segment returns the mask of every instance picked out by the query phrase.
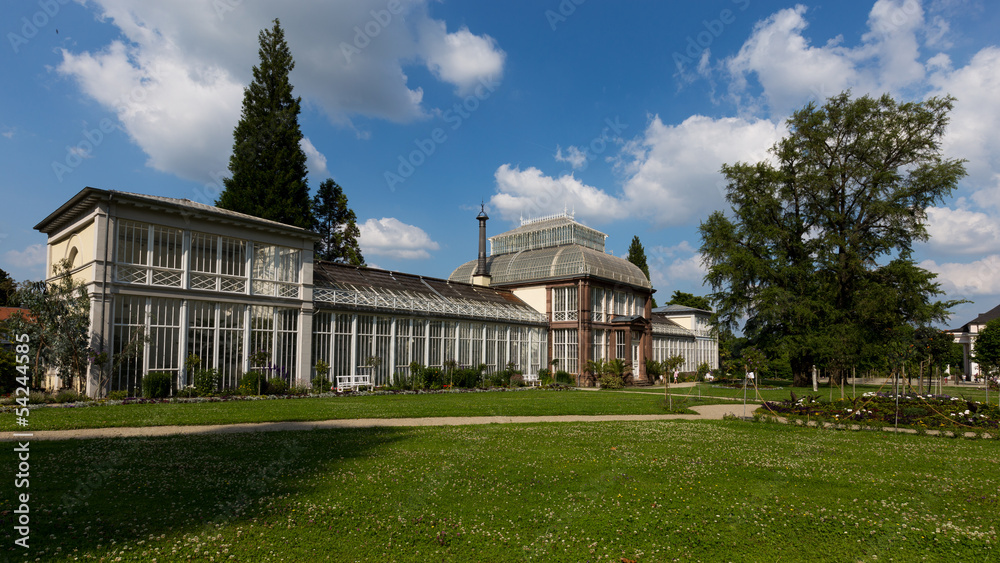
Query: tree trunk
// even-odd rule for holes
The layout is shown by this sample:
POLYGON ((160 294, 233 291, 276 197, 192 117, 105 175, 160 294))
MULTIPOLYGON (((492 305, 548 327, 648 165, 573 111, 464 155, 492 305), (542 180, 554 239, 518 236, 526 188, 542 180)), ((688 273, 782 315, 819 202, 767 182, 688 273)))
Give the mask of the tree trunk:
POLYGON ((811 365, 805 359, 797 361, 793 359, 791 362, 791 366, 793 371, 793 387, 808 387, 812 385, 811 365))

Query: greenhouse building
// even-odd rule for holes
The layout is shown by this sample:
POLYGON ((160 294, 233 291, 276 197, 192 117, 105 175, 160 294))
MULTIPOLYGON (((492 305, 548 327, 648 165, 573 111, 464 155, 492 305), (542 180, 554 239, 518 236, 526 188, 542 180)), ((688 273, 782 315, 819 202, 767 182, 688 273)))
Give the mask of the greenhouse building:
POLYGON ((627 261, 603 252, 606 235, 579 223, 567 214, 523 222, 522 226, 489 239, 494 251, 486 255, 486 213, 479 215, 479 258, 457 268, 447 280, 314 260, 315 232, 186 200, 87 187, 34 227, 47 236, 47 276, 52 279, 59 264, 67 264, 71 275, 85 285, 91 301, 92 349, 110 352, 107 365, 93 365, 79 387, 92 397, 116 390, 134 392, 143 375, 152 371, 172 373, 176 390, 192 383, 184 362, 192 354, 199 356, 202 368, 216 368, 229 388, 248 370, 267 367, 293 385, 309 386, 319 359, 331 366, 331 376, 369 372, 375 384, 388 384, 414 362, 429 366, 485 366, 489 372, 511 365, 524 373, 536 373, 554 360, 582 384, 590 384, 584 372, 589 359, 627 359, 637 380, 645 378, 644 360, 682 353, 691 371, 703 361, 716 368, 717 345, 707 328, 707 312, 682 308, 651 309, 652 286, 639 269, 627 261), (138 339, 146 340, 139 353, 122 362, 111 359, 138 339))

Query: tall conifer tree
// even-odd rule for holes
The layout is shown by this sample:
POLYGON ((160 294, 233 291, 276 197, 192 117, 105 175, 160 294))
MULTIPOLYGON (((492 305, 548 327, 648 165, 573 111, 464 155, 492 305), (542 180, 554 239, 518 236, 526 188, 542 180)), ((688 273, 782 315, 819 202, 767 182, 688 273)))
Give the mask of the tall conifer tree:
MULTIPOLYGON (((648 280, 651 280, 644 248, 638 236, 634 236, 630 245, 627 260, 640 268, 648 280)), ((651 306, 655 308, 657 306, 655 298, 651 298, 651 306)))
POLYGON ((359 232, 354 211, 348 207, 348 200, 341 187, 333 179, 328 179, 321 184, 317 193, 313 200, 313 208, 317 221, 316 230, 322 239, 316 243, 316 257, 320 259, 350 264, 358 266, 365 264, 358 242, 359 232))
POLYGON ((225 189, 215 204, 219 207, 308 229, 314 226, 307 181, 306 156, 300 145, 303 136, 298 123, 301 97, 293 97, 288 75, 295 66, 279 22, 275 18, 273 28, 259 32, 259 65, 253 67, 253 82, 245 88, 241 118, 234 131, 234 145, 229 167, 232 177, 224 179, 225 189))

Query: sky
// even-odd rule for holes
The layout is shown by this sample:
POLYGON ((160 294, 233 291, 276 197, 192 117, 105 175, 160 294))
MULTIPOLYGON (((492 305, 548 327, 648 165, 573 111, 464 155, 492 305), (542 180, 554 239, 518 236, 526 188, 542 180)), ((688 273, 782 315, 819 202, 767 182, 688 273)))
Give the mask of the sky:
POLYGON ((948 95, 957 97, 942 147, 945 157, 967 159, 968 174, 951 197, 928 210, 926 227, 932 238, 916 247, 915 260, 936 274, 947 299, 965 299, 946 326, 958 327, 1000 303, 1000 7, 991 0, 809 0, 799 3, 769 0, 636 1, 546 0, 487 2, 468 0, 367 0, 335 1, 175 0, 168 3, 135 0, 5 2, 0 9, 0 69, 4 86, 0 91, 0 267, 19 281, 43 277, 45 237, 31 228, 86 186, 214 203, 222 189, 245 86, 258 59, 258 32, 279 18, 296 65, 289 78, 302 102, 301 125, 312 193, 328 177, 340 183, 358 217, 363 254, 370 266, 442 278, 477 255, 477 214, 484 203, 490 236, 520 225, 520 220, 569 211, 581 222, 608 234, 607 250, 624 257, 634 235, 641 239, 661 304, 676 290, 705 295, 698 226, 714 210, 726 208, 721 165, 767 159, 768 149, 786 133, 785 122, 792 112, 849 89, 854 96, 889 94, 903 102, 948 95))

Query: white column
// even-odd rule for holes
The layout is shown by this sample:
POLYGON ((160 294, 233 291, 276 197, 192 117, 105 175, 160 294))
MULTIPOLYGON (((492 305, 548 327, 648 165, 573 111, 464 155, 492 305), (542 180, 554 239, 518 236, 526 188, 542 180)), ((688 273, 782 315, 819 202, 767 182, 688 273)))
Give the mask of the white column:
MULTIPOLYGON (((193 383, 193 374, 188 374, 185 364, 187 358, 188 342, 188 333, 187 328, 189 325, 189 300, 182 298, 179 313, 179 323, 178 336, 179 340, 178 347, 179 360, 178 379, 178 390, 182 389, 188 384, 193 383)), ((186 268, 184 279, 187 279, 186 268)))
POLYGON ((312 344, 313 320, 314 312, 312 303, 304 303, 300 311, 299 318, 298 337, 299 343, 298 350, 297 385, 302 386, 307 386, 311 383, 312 367, 311 363, 312 355, 312 344))
POLYGON ((352 314, 350 348, 350 373, 344 375, 354 375, 357 371, 357 333, 358 329, 357 322, 357 314, 352 314))

